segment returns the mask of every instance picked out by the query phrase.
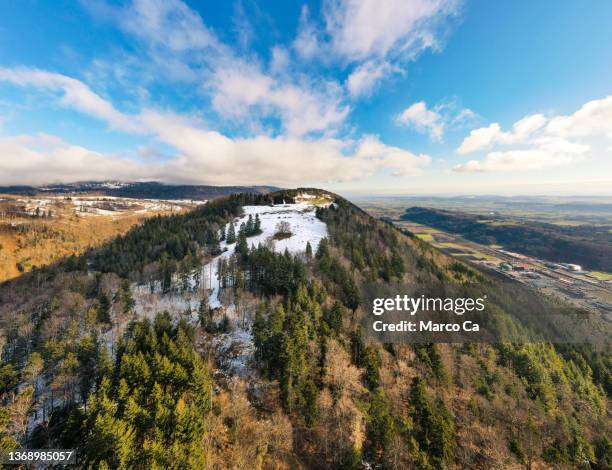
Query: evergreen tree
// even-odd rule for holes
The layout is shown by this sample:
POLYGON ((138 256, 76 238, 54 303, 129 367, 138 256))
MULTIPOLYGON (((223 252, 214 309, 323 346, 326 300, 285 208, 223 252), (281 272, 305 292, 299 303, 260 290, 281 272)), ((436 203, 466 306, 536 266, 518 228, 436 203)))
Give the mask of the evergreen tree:
POLYGON ((376 391, 370 392, 369 399, 368 421, 366 431, 367 440, 364 450, 367 458, 377 463, 377 466, 384 467, 384 462, 385 452, 391 443, 396 432, 394 424, 393 418, 390 412, 389 405, 385 396, 381 389, 377 389, 376 391))
POLYGON ((454 444, 454 424, 452 418, 441 400, 438 400, 434 408, 426 390, 424 380, 416 376, 412 381, 410 393, 411 416, 414 427, 414 436, 421 449, 429 458, 436 469, 443 469, 452 460, 454 444))
POLYGON ((327 315, 326 320, 331 330, 337 335, 341 333, 343 319, 346 313, 346 309, 345 308, 340 301, 336 301, 327 315))
POLYGON ((135 302, 132 295, 130 285, 128 280, 124 279, 121 284, 120 291, 120 299, 123 305, 122 313, 127 314, 135 307, 135 302))
POLYGON ((258 360, 263 360, 267 359, 266 354, 266 348, 269 336, 269 333, 266 320, 264 316, 265 312, 265 305, 262 301, 257 308, 252 328, 252 332, 255 349, 255 355, 258 360))
POLYGON ((220 230, 219 239, 220 241, 224 241, 226 237, 226 234, 225 225, 223 225, 220 230))
POLYGON ((244 263, 248 257, 249 250, 245 232, 240 232, 238 237, 236 246, 235 251, 239 258, 239 263, 244 263))
POLYGON ((312 258, 312 247, 310 243, 310 241, 307 241, 305 252, 305 255, 307 260, 311 260, 312 258))
POLYGON ((162 256, 160 268, 161 274, 161 282, 162 292, 165 293, 169 292, 172 286, 172 276, 176 269, 176 262, 165 254, 162 256))
POLYGON ((255 217, 254 228, 254 235, 257 235, 262 233, 261 226, 261 221, 258 213, 255 217))
MULTIPOLYGON (((202 443, 206 430, 205 423, 206 415, 210 409, 210 394, 211 382, 206 367, 193 345, 193 333, 183 321, 174 326, 169 314, 157 316, 153 325, 147 320, 132 324, 121 344, 114 370, 103 377, 98 388, 90 401, 89 409, 81 419, 81 428, 84 435, 80 457, 83 468, 205 468, 205 452, 202 443), (111 376, 117 385, 111 387, 111 376)), ((78 412, 73 419, 80 419, 78 412)))
POLYGON ((98 301, 97 310, 97 320, 101 323, 112 324, 111 315, 111 305, 110 301, 108 297, 104 292, 100 292, 98 296, 97 303, 98 301))
POLYGON ((234 224, 233 222, 230 222, 226 237, 227 244, 231 244, 236 242, 236 236, 234 224))
POLYGON ((315 384, 311 379, 303 380, 301 387, 301 403, 302 401, 301 412, 307 427, 312 427, 315 423, 318 416, 317 399, 319 392, 315 384))
POLYGON ((249 236, 255 235, 254 234, 254 222, 252 214, 249 214, 248 219, 246 225, 246 235, 249 236))
POLYGON ((201 299, 198 310, 198 317, 201 325, 206 331, 210 333, 214 333, 215 329, 213 318, 213 311, 208 305, 208 301, 205 299, 201 299))
POLYGON ((92 335, 83 338, 80 342, 77 349, 77 354, 79 378, 79 389, 81 401, 86 404, 87 398, 95 383, 96 375, 96 369, 98 350, 98 346, 96 338, 92 335))

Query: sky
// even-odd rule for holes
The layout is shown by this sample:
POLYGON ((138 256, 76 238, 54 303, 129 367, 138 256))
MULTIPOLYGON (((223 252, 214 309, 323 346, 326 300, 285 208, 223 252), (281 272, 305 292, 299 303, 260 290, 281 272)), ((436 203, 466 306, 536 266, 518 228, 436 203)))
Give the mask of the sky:
POLYGON ((485 0, 324 0, 320 2, 232 0, 221 2, 166 0, 55 0, 0 1, 0 184, 43 184, 91 180, 158 181, 176 184, 315 186, 346 194, 387 194, 612 195, 612 27, 612 1, 594 0, 585 4, 571 0, 493 2, 485 0))

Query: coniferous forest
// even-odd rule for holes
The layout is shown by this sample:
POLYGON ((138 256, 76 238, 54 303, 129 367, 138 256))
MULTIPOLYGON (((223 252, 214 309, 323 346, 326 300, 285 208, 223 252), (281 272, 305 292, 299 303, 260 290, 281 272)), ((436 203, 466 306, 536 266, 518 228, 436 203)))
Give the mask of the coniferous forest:
MULTIPOLYGON (((440 253, 426 243, 368 215, 343 198, 314 188, 263 194, 239 194, 215 200, 184 214, 153 218, 102 247, 35 270, 0 286, 1 393, 0 444, 3 450, 22 448, 77 448, 79 468, 103 469, 302 468, 388 469, 513 468, 610 468, 612 464, 610 401, 612 394, 612 355, 608 345, 565 344, 519 340, 534 326, 522 321, 536 304, 544 313, 551 301, 524 302, 529 294, 440 253), (496 343, 420 344, 379 343, 362 332, 362 318, 368 314, 368 299, 400 290, 433 295, 450 291, 468 294, 487 288, 492 302, 488 319, 513 334, 517 341, 496 343), (327 236, 314 248, 309 241, 299 253, 274 249, 274 241, 250 247, 249 239, 261 233, 260 216, 249 217, 243 226, 234 224, 244 207, 291 203, 303 191, 334 201, 316 209, 316 218, 327 226, 327 236), (202 266, 214 259, 219 290, 220 306, 209 306, 210 286, 204 282, 202 266), (199 298, 198 307, 176 314, 163 307, 188 296, 199 298), (154 298, 159 309, 150 317, 138 309, 142 298, 154 298), (220 256, 230 244, 236 248, 231 256, 220 256)), ((291 236, 292 228, 283 226, 283 233, 291 236)))

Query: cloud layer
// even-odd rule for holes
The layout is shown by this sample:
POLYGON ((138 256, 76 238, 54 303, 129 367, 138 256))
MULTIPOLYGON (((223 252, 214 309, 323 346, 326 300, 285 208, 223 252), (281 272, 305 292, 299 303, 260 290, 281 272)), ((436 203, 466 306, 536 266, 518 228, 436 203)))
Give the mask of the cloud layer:
POLYGON ((248 49, 249 37, 246 30, 238 47, 229 44, 182 0, 134 0, 122 3, 93 0, 81 3, 98 20, 114 26, 128 39, 132 53, 116 65, 95 59, 95 71, 86 71, 84 81, 66 74, 26 67, 0 68, 0 81, 49 97, 57 107, 73 109, 106 123, 110 131, 136 135, 148 142, 140 146, 140 152, 120 157, 77 146, 45 134, 4 137, 0 171, 0 183, 40 183, 46 180, 115 179, 161 179, 165 181, 220 184, 266 184, 291 185, 331 181, 358 180, 377 173, 405 176, 416 175, 431 162, 431 157, 383 143, 377 135, 358 134, 347 121, 356 100, 372 95, 383 80, 403 72, 403 66, 424 50, 438 47, 443 39, 440 25, 457 11, 457 0, 417 0, 381 2, 344 0, 325 0, 319 17, 313 17, 304 6, 293 41, 272 47, 269 57, 248 49), (208 119, 197 119, 198 112, 177 112, 150 102, 152 86, 188 87, 200 101, 208 119), (124 111, 97 72, 116 71, 104 77, 122 88, 130 79, 140 98, 124 111), (163 154, 160 158, 144 160, 142 155, 163 154), (160 153, 154 146, 165 148, 160 153))
POLYGON ((384 169, 398 176, 415 175, 431 161, 430 157, 383 144, 376 136, 365 136, 357 141, 327 137, 305 139, 291 134, 274 137, 263 135, 241 138, 230 138, 214 130, 207 129, 197 120, 173 113, 145 109, 137 114, 124 114, 81 82, 66 76, 38 70, 21 68, 16 70, 0 69, 0 80, 10 81, 21 86, 47 89, 57 93, 61 103, 106 122, 110 126, 128 132, 149 134, 159 142, 171 146, 177 152, 165 161, 146 162, 102 154, 79 146, 73 146, 55 137, 46 135, 8 137, 1 141, 0 184, 40 184, 46 181, 73 181, 85 179, 161 179, 169 182, 206 183, 223 185, 238 184, 260 184, 295 185, 324 181, 347 181, 366 177, 384 169))

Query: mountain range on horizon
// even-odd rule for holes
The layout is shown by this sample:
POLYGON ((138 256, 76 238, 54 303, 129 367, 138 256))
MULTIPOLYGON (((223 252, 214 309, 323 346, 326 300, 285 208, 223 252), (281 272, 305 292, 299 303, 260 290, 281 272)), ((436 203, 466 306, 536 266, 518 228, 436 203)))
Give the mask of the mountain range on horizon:
POLYGON ((56 183, 36 186, 30 185, 22 185, 0 186, 0 194, 34 195, 43 193, 48 194, 93 193, 110 196, 143 199, 161 199, 174 200, 183 199, 204 200, 236 193, 254 193, 261 194, 281 189, 274 186, 222 186, 202 185, 168 184, 156 181, 129 181, 131 182, 106 180, 104 181, 82 181, 70 183, 56 183))

